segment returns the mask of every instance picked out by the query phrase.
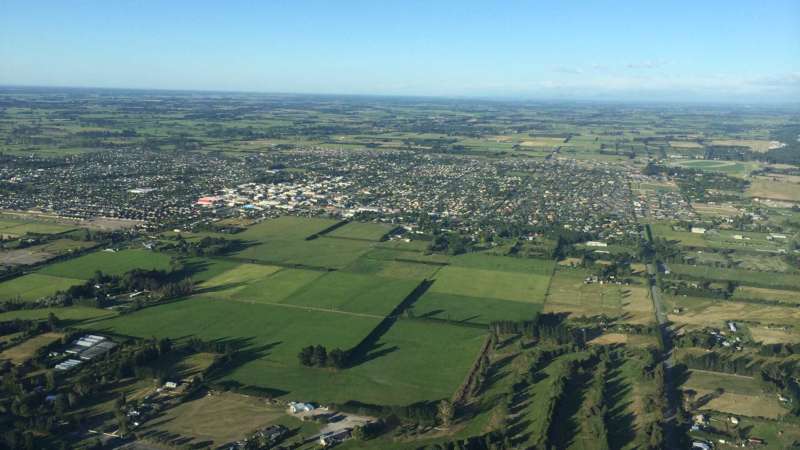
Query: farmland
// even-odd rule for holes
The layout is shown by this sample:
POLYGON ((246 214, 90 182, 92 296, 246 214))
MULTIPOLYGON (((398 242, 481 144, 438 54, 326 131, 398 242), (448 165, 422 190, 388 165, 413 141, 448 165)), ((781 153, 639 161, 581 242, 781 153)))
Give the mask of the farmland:
POLYGON ((95 272, 99 271, 111 275, 121 275, 135 268, 164 270, 170 267, 170 258, 165 255, 144 250, 131 249, 116 252, 98 251, 67 261, 54 264, 43 268, 39 273, 52 276, 87 280, 94 276, 95 272))
POLYGON ((60 277, 36 273, 29 274, 0 283, 0 299, 7 300, 21 299, 23 301, 29 301, 36 300, 42 297, 54 294, 58 291, 67 289, 72 286, 83 283, 85 280, 60 277))
POLYGON ((0 448, 10 439, 33 439, 40 448, 90 446, 94 437, 83 429, 148 437, 147 447, 166 435, 173 445, 222 447, 274 423, 299 432, 281 445, 288 446, 325 428, 323 417, 300 422, 283 413, 289 400, 327 405, 313 414, 356 413, 376 419, 376 437, 349 440, 340 447, 364 449, 449 448, 560 448, 582 450, 690 447, 692 438, 748 444, 744 438, 765 438, 765 448, 789 448, 799 436, 792 381, 800 374, 800 295, 798 180, 795 116, 767 106, 623 105, 417 99, 390 99, 238 94, 196 94, 60 91, 49 93, 0 90, 0 176, 1 217, 0 313, 2 357, 20 363, 56 336, 68 336, 70 342, 2 374, 8 426, 34 423, 37 434, 0 434, 0 448), (105 356, 62 371, 55 366, 78 355, 64 352, 79 336, 101 334, 117 345, 105 356), (727 422, 735 414, 744 426, 689 430, 699 412, 727 422), (64 433, 51 431, 50 416, 64 424, 64 433), (146 403, 157 404, 158 413, 148 417, 146 403))

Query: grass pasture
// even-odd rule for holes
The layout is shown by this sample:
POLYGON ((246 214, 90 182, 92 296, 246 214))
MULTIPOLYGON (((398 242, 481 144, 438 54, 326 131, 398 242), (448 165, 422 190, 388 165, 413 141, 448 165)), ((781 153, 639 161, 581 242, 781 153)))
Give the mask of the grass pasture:
POLYGON ((280 303, 296 306, 344 311, 351 313, 372 315, 382 317, 388 314, 409 295, 419 285, 419 281, 386 278, 342 272, 330 272, 302 287, 280 303))
POLYGON ((800 202, 800 183, 788 181, 771 177, 754 177, 751 181, 751 183, 747 190, 747 196, 754 198, 762 198, 776 200, 796 202, 800 202))
POLYGON ((290 416, 282 409, 267 404, 262 399, 226 392, 220 392, 212 395, 189 401, 167 410, 163 416, 146 424, 140 431, 145 435, 156 432, 180 435, 191 439, 186 442, 205 445, 212 443, 217 446, 238 440, 259 429, 271 425, 283 425, 291 429, 300 428, 300 432, 309 435, 318 431, 319 426, 313 422, 303 422, 290 416))
POLYGON ((47 319, 50 313, 54 313, 64 326, 72 326, 96 320, 110 318, 118 315, 114 312, 96 308, 77 306, 61 308, 48 308, 24 309, 0 313, 0 321, 5 321, 17 319, 26 320, 40 320, 47 319))
POLYGON ((488 298, 529 303, 543 303, 550 276, 536 273, 524 273, 482 269, 450 265, 442 268, 435 274, 435 281, 429 290, 436 293, 452 294, 469 297, 488 298))
POLYGON ((169 270, 171 257, 164 254, 142 249, 128 249, 115 252, 99 251, 87 254, 71 260, 56 263, 43 268, 38 273, 54 276, 86 280, 92 278, 97 270, 106 274, 113 275, 122 275, 130 270, 138 268, 145 269, 152 269, 169 270))
POLYGON ((286 398, 301 398, 325 403, 355 400, 377 404, 404 405, 419 401, 449 398, 462 382, 477 354, 486 334, 485 330, 459 326, 410 320, 399 320, 375 344, 361 363, 345 370, 315 369, 300 368, 295 361, 287 365, 271 364, 264 360, 260 360, 244 370, 237 370, 230 377, 247 384, 263 383, 282 392, 290 392, 286 398))
POLYGON ((86 327, 95 331, 142 337, 163 337, 183 338, 194 336, 202 339, 238 342, 246 347, 233 369, 217 381, 272 390, 275 394, 286 398, 325 402, 355 400, 378 403, 399 404, 449 397, 461 382, 475 357, 485 335, 484 329, 399 319, 370 349, 363 361, 354 367, 340 371, 301 367, 296 358, 301 347, 323 343, 329 348, 352 348, 368 335, 380 320, 347 314, 289 308, 278 305, 249 304, 195 296, 191 298, 145 309, 125 316, 91 323, 86 327))
POLYGON ((331 268, 340 269, 345 267, 353 262, 365 253, 372 247, 373 243, 368 241, 320 237, 312 240, 271 240, 246 248, 234 255, 243 261, 252 260, 275 264, 293 266, 302 266, 318 268, 331 268))
POLYGON ((23 301, 34 301, 46 296, 52 295, 61 290, 65 290, 72 286, 84 283, 83 279, 66 278, 37 273, 31 273, 5 281, 0 284, 0 301, 19 299, 23 301))
POLYGON ((741 299, 750 299, 776 301, 783 303, 800 305, 800 292, 794 291, 762 288, 747 286, 738 286, 734 292, 732 297, 734 300, 741 299))
POLYGON ((605 284, 585 284, 584 279, 590 272, 580 269, 560 269, 555 272, 551 282, 544 308, 545 312, 567 312, 576 316, 585 316, 589 317, 602 314, 612 317, 619 317, 624 322, 645 324, 654 320, 652 302, 649 298, 645 287, 636 285, 629 286, 605 284))
POLYGON ((337 228, 330 232, 325 234, 326 237, 331 237, 351 239, 356 239, 372 241, 379 241, 395 227, 391 225, 387 224, 367 222, 350 222, 345 225, 337 228))
POLYGON ((60 333, 49 332, 35 336, 1 352, 0 355, 0 360, 9 360, 13 363, 18 364, 22 363, 35 356, 36 352, 41 348, 61 339, 64 335, 60 333))
POLYGON ((291 216, 282 216, 280 217, 266 220, 247 228, 246 230, 236 235, 237 238, 249 241, 266 242, 273 240, 303 240, 308 237, 318 233, 338 223, 338 220, 317 218, 307 218, 291 216))
POLYGON ((668 319, 678 326, 689 328, 699 328, 710 327, 723 328, 726 321, 738 321, 783 326, 794 326, 800 322, 800 311, 797 307, 767 305, 743 302, 717 300, 689 297, 679 297, 667 295, 665 297, 669 312, 675 307, 682 308, 681 312, 677 314, 673 313, 668 314, 668 319))
POLYGON ((499 320, 524 320, 529 319, 537 312, 542 311, 542 304, 522 302, 458 295, 446 293, 428 291, 413 305, 413 312, 416 317, 422 317, 467 323, 486 324, 499 320))
POLYGON ((67 232, 75 229, 75 226, 65 225, 53 222, 45 222, 25 220, 20 220, 3 217, 0 220, 0 235, 18 236, 22 236, 28 233, 41 234, 58 234, 67 232))
POLYGON ((204 292, 207 291, 214 292, 215 297, 224 296, 224 298, 230 298, 239 292, 246 289, 254 283, 258 283, 281 269, 280 267, 268 265, 243 263, 231 269, 221 273, 203 282, 201 286, 204 292))
POLYGON ((697 392, 697 398, 710 393, 719 388, 725 389, 722 394, 704 405, 701 409, 716 411, 731 414, 752 417, 763 417, 775 419, 786 413, 785 409, 781 407, 775 395, 764 391, 754 378, 718 372, 712 372, 696 370, 691 370, 688 380, 683 385, 684 389, 691 389, 697 392))
POLYGON ((711 145, 722 146, 730 146, 747 147, 756 152, 767 152, 770 148, 772 142, 768 140, 746 139, 716 139, 711 141, 711 145))
POLYGON ((783 289, 800 290, 800 277, 796 273, 762 272, 751 271, 742 269, 722 268, 718 268, 707 266, 698 266, 682 264, 672 264, 669 266, 672 273, 696 279, 720 281, 731 281, 744 285, 777 289, 783 289))
MULTIPOLYGON (((257 280, 252 280, 246 284, 234 285, 224 285, 212 286, 220 280, 211 279, 211 285, 205 284, 201 285, 201 293, 206 296, 254 303, 280 303, 299 289, 315 280, 324 274, 324 272, 289 268, 276 271, 270 275, 257 280)), ((223 277, 231 277, 236 276, 225 273, 223 277)), ((237 271, 236 267, 230 271, 237 271)), ((275 266, 262 266, 266 268, 275 266)))
POLYGON ((419 280, 431 278, 439 270, 440 266, 421 263, 375 259, 363 256, 344 269, 345 271, 363 274, 369 274, 383 277, 419 280))

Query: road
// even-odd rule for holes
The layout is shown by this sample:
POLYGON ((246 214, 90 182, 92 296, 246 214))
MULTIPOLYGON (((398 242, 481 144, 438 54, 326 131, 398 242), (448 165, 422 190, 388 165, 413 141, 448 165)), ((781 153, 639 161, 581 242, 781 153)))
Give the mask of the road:
MULTIPOLYGON (((674 373, 675 361, 673 352, 672 337, 662 293, 656 282, 656 276, 659 269, 656 260, 647 263, 647 270, 650 280, 650 293, 653 304, 655 316, 661 336, 662 348, 662 359, 664 366, 664 386, 667 398, 667 405, 664 412, 664 420, 665 442, 668 448, 679 448, 678 444, 680 440, 678 434, 676 420, 679 409, 679 405, 682 399, 675 381, 674 373)), ((652 233, 647 229, 643 237, 652 243, 652 233)))

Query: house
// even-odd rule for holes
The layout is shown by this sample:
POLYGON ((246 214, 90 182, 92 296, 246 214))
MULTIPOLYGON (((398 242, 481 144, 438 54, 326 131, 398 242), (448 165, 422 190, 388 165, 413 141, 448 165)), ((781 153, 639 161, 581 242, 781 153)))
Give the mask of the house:
POLYGON ((319 441, 320 445, 324 447, 328 447, 339 443, 350 438, 352 429, 348 428, 345 429, 328 433, 321 435, 319 441))
POLYGON ((738 425, 739 423, 739 419, 736 417, 735 416, 731 416, 730 418, 730 422, 734 425, 738 425))
POLYGON ((176 382, 172 381, 166 381, 164 385, 164 389, 175 389, 179 386, 178 385, 176 382))
POLYGON ((693 233, 700 234, 704 234, 706 233, 706 229, 702 227, 691 227, 691 232, 693 233))
POLYGON ((586 246, 593 247, 607 247, 608 244, 604 242, 594 241, 588 241, 587 243, 586 241, 586 246))
POLYGON ((289 408, 292 414, 296 414, 311 411, 317 408, 312 403, 293 402, 289 402, 289 408))

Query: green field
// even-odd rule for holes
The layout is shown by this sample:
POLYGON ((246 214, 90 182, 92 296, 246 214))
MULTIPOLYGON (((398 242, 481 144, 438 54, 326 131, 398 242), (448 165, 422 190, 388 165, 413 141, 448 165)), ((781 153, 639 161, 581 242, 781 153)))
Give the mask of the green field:
POLYGON ((251 246, 237 253, 234 257, 244 260, 253 260, 276 264, 329 268, 344 268, 370 249, 373 244, 368 241, 320 237, 312 240, 295 240, 271 239, 259 244, 251 246))
POLYGON ((6 321, 18 319, 25 320, 34 320, 47 319, 50 313, 55 314, 66 325, 70 326, 99 319, 114 317, 118 314, 111 311, 89 307, 71 306, 72 307, 57 308, 24 309, 0 313, 0 321, 6 321))
MULTIPOLYGON (((254 280, 246 284, 235 286, 213 285, 220 280, 217 276, 200 286, 200 292, 211 297, 228 299, 256 303, 280 303, 300 288, 322 276, 324 272, 299 269, 282 269, 262 279, 254 280)), ((228 272, 222 273, 221 277, 234 277, 229 272, 235 272, 239 269, 235 267, 228 272)))
POLYGON ((72 286, 84 283, 83 279, 66 278, 37 273, 32 273, 8 280, 0 283, 0 301, 14 300, 18 298, 24 301, 32 301, 37 300, 43 297, 55 294, 58 290, 65 290, 72 286))
POLYGON ((286 299, 282 303, 291 305, 373 315, 382 317, 388 314, 399 304, 414 291, 420 282, 413 280, 394 279, 341 272, 331 272, 302 287, 286 299))
POLYGON ((794 273, 764 272, 758 272, 739 269, 721 268, 717 268, 706 266, 697 266, 681 264, 671 264, 669 267, 672 273, 689 277, 696 279, 702 279, 722 281, 730 281, 751 286, 772 288, 800 290, 800 276, 794 273))
POLYGON ((171 258, 167 255, 147 250, 130 249, 114 252, 98 251, 66 261, 53 264, 41 269, 38 273, 49 275, 86 280, 92 278, 97 270, 109 275, 121 275, 135 268, 169 270, 171 258))
POLYGON ((447 266, 439 270, 435 277, 435 281, 430 289, 430 292, 460 295, 469 297, 490 298, 529 303, 543 303, 549 280, 549 275, 530 273, 510 272, 454 266, 447 266))
POLYGON ((145 309, 125 316, 91 323, 87 327, 98 332, 108 332, 134 336, 214 339, 241 343, 247 347, 239 363, 221 379, 230 383, 271 389, 287 398, 325 402, 355 400, 391 404, 407 404, 415 401, 449 397, 462 381, 482 342, 486 331, 473 328, 400 320, 384 335, 367 354, 366 360, 352 368, 339 371, 302 367, 297 360, 297 352, 306 345, 323 344, 330 348, 349 348, 354 346, 378 324, 379 319, 336 313, 304 310, 276 305, 251 304, 197 297, 145 309))
POLYGON ((45 234, 57 234, 66 232, 74 229, 77 227, 53 223, 19 220, 4 218, 0 220, 0 235, 6 235, 21 236, 28 233, 45 234))
POLYGON ((378 241, 395 227, 388 224, 365 222, 350 222, 345 225, 336 229, 324 236, 354 239, 359 239, 373 241, 378 241))
POLYGON ((413 262, 384 260, 371 258, 367 255, 358 259, 344 269, 345 271, 364 274, 368 274, 385 277, 421 280, 431 278, 439 270, 440 266, 413 262))
POLYGON ((318 233, 340 222, 332 219, 311 218, 307 218, 291 216, 282 216, 274 219, 269 219, 247 228, 246 230, 236 235, 236 238, 248 241, 265 242, 273 240, 302 240, 310 236, 318 233))
POLYGON ((417 317, 427 317, 451 321, 480 324, 488 324, 493 321, 504 320, 526 320, 532 318, 535 313, 542 310, 542 304, 483 298, 428 291, 413 305, 413 314, 417 317))
POLYGON ((519 258, 489 255, 484 253, 468 253, 449 258, 449 263, 454 266, 478 269, 543 275, 549 277, 552 273, 555 265, 554 261, 529 258, 519 258))

